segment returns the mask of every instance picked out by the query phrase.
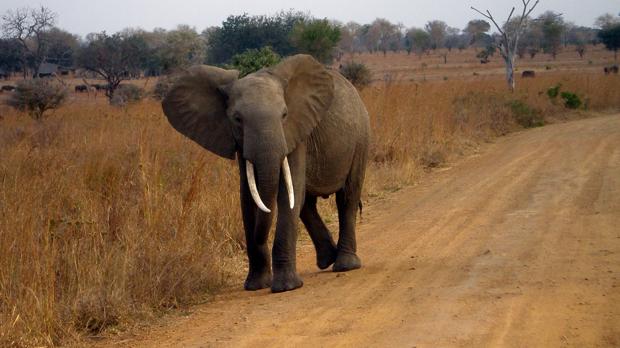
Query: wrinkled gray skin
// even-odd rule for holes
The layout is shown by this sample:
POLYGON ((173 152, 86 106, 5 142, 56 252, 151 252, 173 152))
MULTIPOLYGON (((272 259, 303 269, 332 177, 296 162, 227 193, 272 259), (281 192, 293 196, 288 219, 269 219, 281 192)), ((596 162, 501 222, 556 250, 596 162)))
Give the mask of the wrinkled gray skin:
POLYGON ((277 66, 237 79, 237 72, 207 66, 195 67, 177 82, 163 102, 163 109, 171 124, 179 131, 209 150, 221 156, 232 159, 236 156, 239 164, 241 203, 249 263, 249 272, 244 286, 247 291, 270 287, 274 293, 300 288, 303 284, 296 270, 296 228, 299 215, 309 233, 316 249, 318 267, 323 270, 333 264, 333 271, 348 271, 362 267, 356 252, 355 223, 365 172, 369 139, 369 121, 367 112, 355 88, 337 72, 327 70, 310 56, 299 55, 287 59, 277 66), (317 196, 327 197, 335 192, 339 217, 339 239, 336 245, 317 211, 317 196), (246 175, 246 161, 253 163, 258 191, 262 200, 273 213, 266 213, 259 209, 251 196, 246 175), (295 201, 291 210, 281 165, 286 156, 291 169, 295 201), (267 240, 276 204, 278 216, 271 260, 267 240))

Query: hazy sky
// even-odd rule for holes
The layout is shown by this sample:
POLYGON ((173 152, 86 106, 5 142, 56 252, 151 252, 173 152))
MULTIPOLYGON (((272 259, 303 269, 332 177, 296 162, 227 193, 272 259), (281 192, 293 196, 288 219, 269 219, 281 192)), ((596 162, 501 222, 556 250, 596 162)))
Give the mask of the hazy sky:
MULTIPOLYGON (((407 27, 420 26, 432 19, 440 19, 455 27, 463 28, 468 21, 479 16, 468 8, 472 5, 481 9, 489 9, 498 18, 505 19, 511 6, 521 4, 520 0, 333 0, 308 0, 304 1, 266 0, 259 1, 239 0, 208 1, 204 0, 43 0, 38 1, 26 0, 1 0, 0 5, 0 14, 6 10, 26 6, 46 6, 58 13, 58 26, 68 31, 82 35, 100 31, 115 32, 127 27, 138 27, 148 30, 158 27, 169 29, 173 28, 178 24, 188 24, 194 26, 200 31, 208 26, 219 25, 229 14, 272 14, 283 9, 292 9, 308 11, 316 17, 335 19, 345 22, 353 20, 362 23, 368 23, 378 17, 386 18, 393 22, 401 22, 407 27)), ((596 17, 607 12, 617 15, 620 11, 620 0, 541 0, 534 15, 550 10, 563 13, 565 19, 581 25, 592 26, 596 17)))

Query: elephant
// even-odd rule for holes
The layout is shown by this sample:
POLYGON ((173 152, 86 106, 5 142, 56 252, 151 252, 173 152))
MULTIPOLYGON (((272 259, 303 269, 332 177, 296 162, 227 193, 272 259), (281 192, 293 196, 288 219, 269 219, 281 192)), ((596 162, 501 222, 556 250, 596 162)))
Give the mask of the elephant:
POLYGON ((296 270, 297 222, 300 217, 314 244, 318 269, 325 269, 332 265, 335 273, 361 268, 361 261, 357 255, 355 230, 357 210, 361 205, 361 196, 365 173, 370 137, 369 115, 357 91, 340 73, 325 67, 309 55, 296 55, 285 59, 276 65, 239 78, 238 71, 203 65, 191 67, 178 77, 162 102, 163 111, 173 128, 211 152, 228 159, 237 159, 240 178, 240 201, 250 269, 244 284, 245 290, 257 290, 270 287, 272 292, 282 292, 296 289, 304 285, 296 270), (317 211, 317 197, 326 198, 335 193, 339 220, 339 235, 337 245, 317 211), (276 206, 277 210, 275 235, 270 260, 267 242, 276 206))

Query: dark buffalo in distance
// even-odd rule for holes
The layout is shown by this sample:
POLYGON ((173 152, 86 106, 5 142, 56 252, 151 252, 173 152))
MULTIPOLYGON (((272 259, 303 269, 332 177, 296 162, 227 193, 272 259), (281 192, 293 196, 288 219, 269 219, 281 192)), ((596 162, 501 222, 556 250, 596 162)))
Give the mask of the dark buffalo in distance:
POLYGON ((619 73, 619 69, 618 65, 612 65, 614 66, 605 67, 604 70, 605 74, 617 74, 619 73))
POLYGON ((535 78, 536 76, 536 75, 535 71, 530 70, 526 70, 522 72, 522 78, 535 78))
POLYGON ((15 86, 9 85, 6 85, 2 86, 1 90, 4 91, 13 91, 15 90, 15 86))
POLYGON ((75 88, 75 92, 78 93, 88 92, 88 86, 84 85, 76 85, 75 88))

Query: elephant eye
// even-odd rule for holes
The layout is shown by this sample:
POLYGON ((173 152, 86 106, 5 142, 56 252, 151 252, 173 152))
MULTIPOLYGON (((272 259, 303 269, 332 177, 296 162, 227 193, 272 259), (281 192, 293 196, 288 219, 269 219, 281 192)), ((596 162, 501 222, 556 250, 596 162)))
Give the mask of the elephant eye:
POLYGON ((284 111, 283 116, 282 114, 282 119, 285 119, 286 118, 288 114, 287 111, 284 111))

